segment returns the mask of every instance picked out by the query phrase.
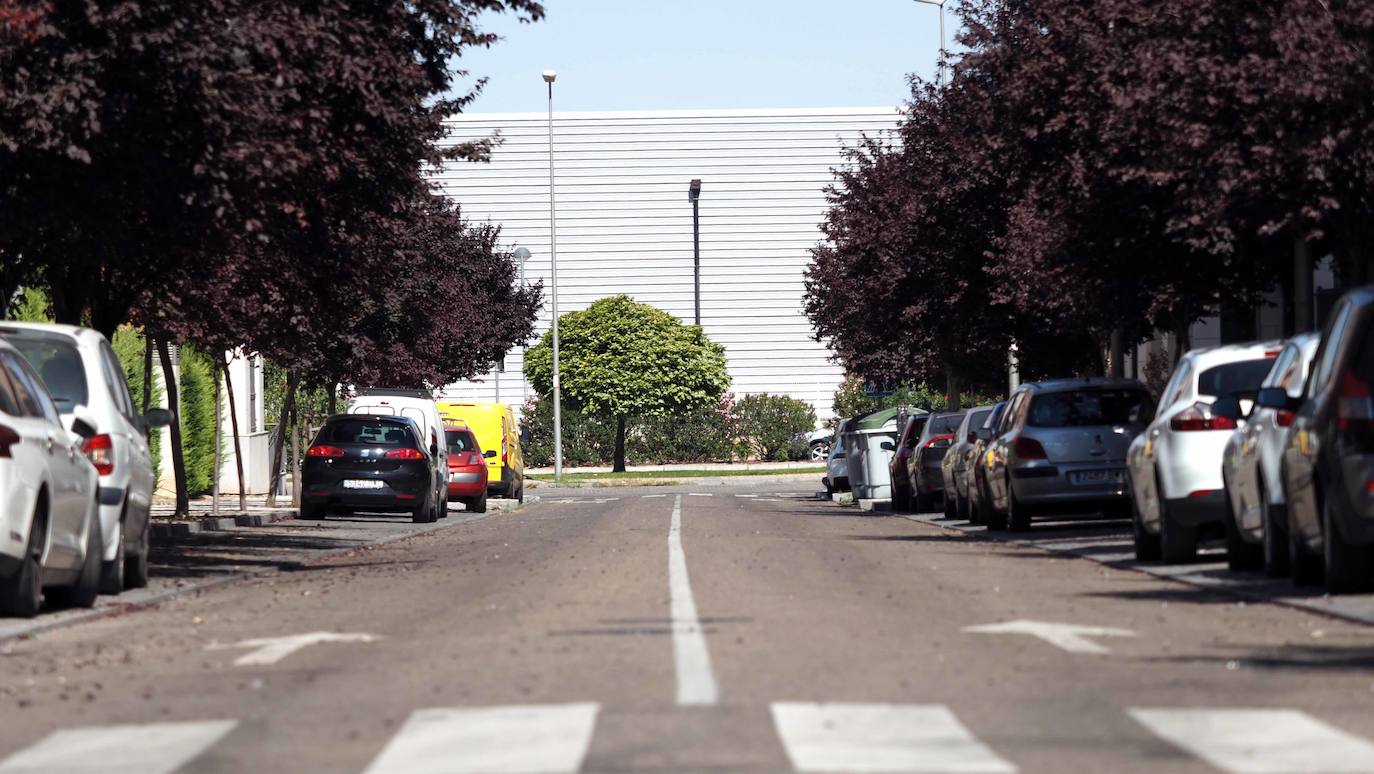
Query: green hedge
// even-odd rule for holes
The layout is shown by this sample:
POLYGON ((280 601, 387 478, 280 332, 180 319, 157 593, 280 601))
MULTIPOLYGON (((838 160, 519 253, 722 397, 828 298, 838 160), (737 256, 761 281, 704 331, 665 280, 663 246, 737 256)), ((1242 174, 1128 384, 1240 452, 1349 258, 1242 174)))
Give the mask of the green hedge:
POLYGON ((210 491, 214 481, 215 394, 213 364, 209 357, 187 346, 182 346, 180 352, 180 399, 181 427, 188 491, 192 497, 210 491))
MULTIPOLYGON (((145 339, 139 331, 129 326, 123 326, 118 329, 112 342, 112 346, 123 369, 133 398, 135 410, 142 412, 144 383, 143 374, 145 339)), ((164 392, 155 375, 159 367, 154 356, 153 366, 154 371, 149 402, 149 408, 166 407, 164 392)), ((151 432, 150 448, 154 473, 160 470, 161 450, 161 432, 151 432)))
POLYGON ((789 396, 761 393, 747 396, 739 401, 736 407, 740 420, 740 433, 753 457, 766 461, 782 461, 807 458, 809 451, 803 437, 816 427, 816 413, 809 403, 789 396))
MULTIPOLYGON (((654 417, 631 422, 627 428, 626 459, 628 464, 658 464, 678 462, 722 462, 734 460, 740 453, 737 419, 732 411, 733 403, 728 393, 716 407, 682 416, 654 417)), ((565 406, 562 411, 563 461, 567 467, 609 465, 614 457, 615 421, 586 415, 565 406)), ((522 420, 532 435, 523 448, 527 466, 549 466, 554 463, 552 401, 534 397, 525 407, 522 420)))

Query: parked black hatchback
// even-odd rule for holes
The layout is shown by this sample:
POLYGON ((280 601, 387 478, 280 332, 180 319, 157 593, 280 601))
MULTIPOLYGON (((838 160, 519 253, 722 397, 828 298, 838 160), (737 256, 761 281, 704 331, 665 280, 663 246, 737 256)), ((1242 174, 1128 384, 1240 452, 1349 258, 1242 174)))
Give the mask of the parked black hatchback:
POLYGON ((1257 397, 1258 405, 1297 413, 1288 434, 1281 463, 1288 506, 1291 569, 1298 584, 1320 581, 1323 571, 1329 592, 1350 591, 1374 585, 1374 334, 1374 286, 1367 286, 1347 293, 1335 307, 1311 366, 1303 397, 1291 398, 1283 388, 1262 389, 1257 397))
POLYGON ((432 522, 438 519, 437 503, 433 495, 437 485, 432 460, 433 451, 424 447, 417 424, 407 417, 348 414, 329 417, 309 448, 303 466, 302 519, 321 519, 331 510, 378 512, 411 512, 414 522, 432 522))

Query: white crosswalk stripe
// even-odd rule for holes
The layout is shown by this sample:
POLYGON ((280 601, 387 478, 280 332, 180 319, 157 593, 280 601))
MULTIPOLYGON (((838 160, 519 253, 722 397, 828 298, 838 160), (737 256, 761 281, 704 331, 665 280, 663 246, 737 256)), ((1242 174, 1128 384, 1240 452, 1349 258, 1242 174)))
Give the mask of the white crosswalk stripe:
POLYGON ((590 744, 599 705, 594 703, 430 709, 415 711, 366 771, 370 774, 569 774, 579 771, 590 744))
POLYGON ((1333 727, 1301 711, 1289 709, 1134 708, 1128 711, 1134 718, 1159 737, 1205 760, 1217 768, 1232 774, 1374 774, 1374 747, 1369 742, 1333 727))
POLYGON ((949 709, 941 705, 927 705, 779 702, 772 705, 773 719, 788 756, 796 772, 851 772, 893 774, 949 773, 978 774, 1010 774, 1018 770, 973 736, 949 709))
POLYGON ((0 774, 37 774, 98 772, 117 774, 170 774, 209 748, 235 728, 238 722, 231 720, 197 722, 172 722, 135 725, 116 725, 67 729, 52 733, 36 744, 0 761, 0 774))

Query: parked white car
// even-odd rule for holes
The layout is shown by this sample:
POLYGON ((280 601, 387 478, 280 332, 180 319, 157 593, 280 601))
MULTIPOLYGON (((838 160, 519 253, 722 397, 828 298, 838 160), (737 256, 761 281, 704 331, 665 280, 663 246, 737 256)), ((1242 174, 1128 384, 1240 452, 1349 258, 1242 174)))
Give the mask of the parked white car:
POLYGON ((837 422, 835 430, 828 446, 829 450, 826 459, 826 473, 823 477, 822 483, 828 495, 849 490, 848 465, 843 440, 843 434, 847 431, 851 419, 842 419, 837 422))
POLYGON ((347 413, 407 417, 415 421, 432 456, 435 469, 436 488, 431 497, 431 520, 448 516, 447 478, 448 474, 448 451, 444 433, 444 423, 432 396, 427 390, 407 388, 368 388, 358 388, 355 395, 347 401, 347 413))
POLYGON ((82 418, 74 419, 69 432, 37 373, 16 349, 0 340, 0 613, 28 617, 38 614, 46 588, 50 602, 58 606, 93 606, 99 591, 102 540, 98 510, 98 475, 82 449, 84 440, 94 435, 95 428, 82 418))
POLYGON ((1195 558, 1201 529, 1221 526, 1226 507, 1221 468, 1222 454, 1232 432, 1239 426, 1236 420, 1214 415, 1210 406, 1219 397, 1239 397, 1247 411, 1281 347, 1281 340, 1194 350, 1185 354, 1177 365, 1150 424, 1132 442, 1127 453, 1127 470, 1132 494, 1135 549, 1138 560, 1162 559, 1173 564, 1195 558))
POLYGON ((150 532, 148 526, 152 496, 156 481, 147 435, 149 429, 170 423, 171 413, 158 407, 144 417, 134 403, 123 370, 108 340, 94 329, 38 323, 0 322, 0 336, 20 351, 38 373, 68 427, 78 413, 95 428, 96 434, 85 442, 83 449, 99 473, 100 520, 103 539, 100 592, 116 595, 125 589, 147 586, 149 571, 150 532))
MULTIPOLYGON (((1244 425, 1231 434, 1223 456, 1223 476, 1229 509, 1226 520, 1228 561, 1232 569, 1263 569, 1274 578, 1288 573, 1288 547, 1286 498, 1280 465, 1287 435, 1294 418, 1293 412, 1256 406, 1245 419, 1244 425)), ((1320 339, 1316 332, 1295 336, 1285 344, 1261 386, 1281 388, 1293 399, 1300 398, 1320 339)), ((1240 406, 1219 401, 1215 406, 1216 412, 1239 416, 1240 406)))

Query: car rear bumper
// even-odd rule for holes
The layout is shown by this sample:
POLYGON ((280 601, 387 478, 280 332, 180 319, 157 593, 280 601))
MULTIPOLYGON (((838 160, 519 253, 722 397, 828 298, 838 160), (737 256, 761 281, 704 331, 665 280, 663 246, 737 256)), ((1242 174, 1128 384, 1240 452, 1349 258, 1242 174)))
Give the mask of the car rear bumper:
POLYGON ((1197 526, 1221 522, 1226 514, 1227 500, 1225 492, 1220 489, 1196 496, 1166 499, 1168 516, 1171 520, 1184 525, 1197 526))
POLYGON ((406 467, 387 471, 348 470, 330 471, 329 476, 305 477, 303 502, 310 505, 323 504, 367 510, 392 511, 405 511, 413 509, 430 495, 431 478, 426 471, 406 467), (370 489, 355 488, 345 485, 349 480, 372 480, 381 482, 380 488, 370 489))
POLYGON ((450 468, 447 481, 447 489, 449 496, 454 498, 475 497, 482 495, 487 489, 487 476, 484 469, 475 469, 467 468, 450 468))
POLYGON ((1080 463, 1058 464, 1035 463, 1012 468, 1012 486, 1019 502, 1029 505, 1109 504, 1125 502, 1129 496, 1124 459, 1095 463, 1080 463))
POLYGON ((919 476, 919 486, 921 491, 925 493, 932 493, 941 492, 945 489, 943 470, 938 465, 934 467, 922 467, 919 476))

